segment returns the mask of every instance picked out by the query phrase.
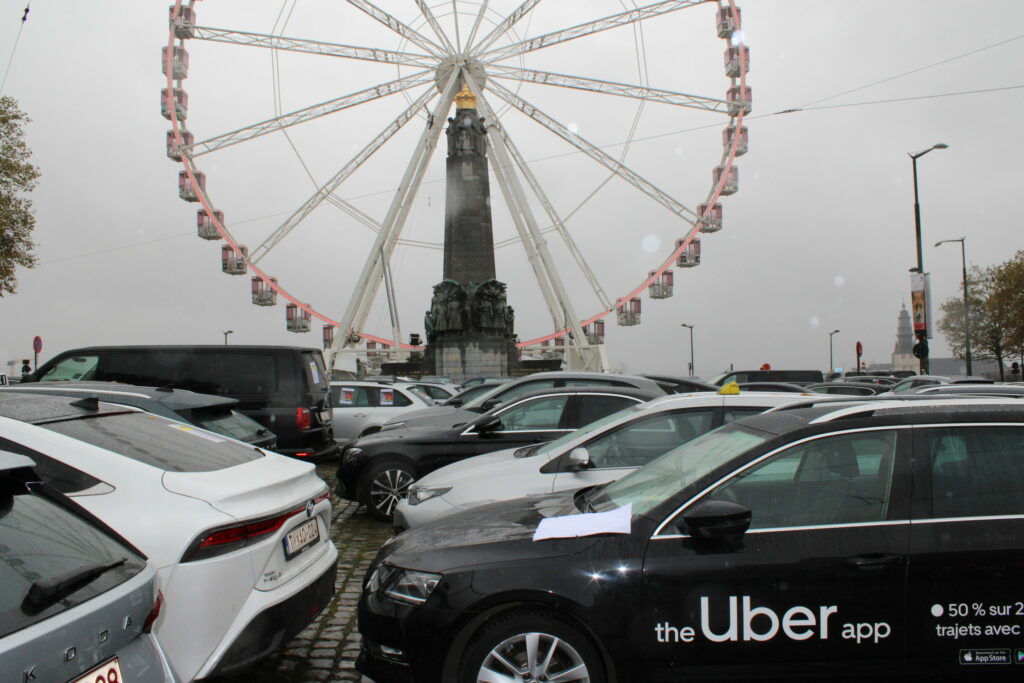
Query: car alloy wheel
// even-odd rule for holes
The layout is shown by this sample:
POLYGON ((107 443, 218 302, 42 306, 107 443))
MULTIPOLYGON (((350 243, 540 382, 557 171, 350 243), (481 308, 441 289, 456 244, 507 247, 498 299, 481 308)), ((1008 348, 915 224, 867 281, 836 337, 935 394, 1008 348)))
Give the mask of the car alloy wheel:
POLYGON ((383 521, 391 521, 394 509, 398 502, 407 497, 409 487, 417 478, 407 466, 397 462, 391 462, 380 464, 372 469, 367 477, 366 498, 365 502, 371 515, 383 521))
POLYGON ((515 613, 503 619, 496 620, 484 628, 467 650, 464 658, 460 683, 504 682, 513 683, 555 683, 561 681, 572 681, 582 683, 604 683, 605 679, 599 655, 589 640, 566 622, 542 612, 527 611, 515 613))

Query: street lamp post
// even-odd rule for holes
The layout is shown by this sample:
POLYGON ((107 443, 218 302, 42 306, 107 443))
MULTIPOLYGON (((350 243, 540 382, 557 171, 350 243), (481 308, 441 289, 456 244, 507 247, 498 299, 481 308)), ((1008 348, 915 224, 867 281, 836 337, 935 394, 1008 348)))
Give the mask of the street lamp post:
POLYGON ((971 335, 970 324, 968 282, 966 266, 965 249, 965 236, 957 239, 941 240, 934 245, 937 247, 944 243, 957 242, 961 243, 962 261, 962 281, 963 291, 964 313, 965 349, 966 371, 967 375, 973 375, 972 366, 971 335))
POLYGON ((234 330, 228 330, 223 332, 224 338, 224 345, 228 345, 228 335, 232 334, 234 330))
MULTIPOLYGON (((917 271, 923 279, 925 275, 923 262, 921 228, 920 207, 919 201, 917 171, 917 159, 935 149, 945 149, 949 146, 944 143, 938 143, 923 151, 907 154, 912 159, 913 177, 916 245, 917 261, 917 271)), ((922 350, 920 358, 920 374, 927 374, 929 370, 929 361, 927 345, 927 328, 915 331, 922 350)), ((925 326, 930 322, 925 319, 925 326)))
POLYGON ((691 324, 684 323, 680 325, 689 329, 690 335, 690 376, 695 376, 694 355, 694 348, 693 331, 695 325, 691 324))
POLYGON ((834 372, 835 370, 834 360, 833 353, 833 336, 841 331, 837 329, 827 333, 829 336, 829 358, 830 356, 829 372, 834 372))

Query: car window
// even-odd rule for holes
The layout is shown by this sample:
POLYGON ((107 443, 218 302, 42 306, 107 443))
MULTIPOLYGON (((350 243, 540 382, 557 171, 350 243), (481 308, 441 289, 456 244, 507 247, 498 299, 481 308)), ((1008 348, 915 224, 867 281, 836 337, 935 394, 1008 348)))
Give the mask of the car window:
POLYGON ((379 405, 378 387, 353 386, 339 386, 331 386, 332 403, 334 407, 367 407, 379 405))
MULTIPOLYGON (((506 404, 519 397, 532 392, 548 388, 554 388, 554 380, 537 380, 535 381, 529 381, 519 385, 509 388, 494 397, 506 404)), ((482 399, 489 398, 487 397, 479 397, 472 402, 476 405, 482 399)))
POLYGON ((559 428, 564 410, 569 400, 569 395, 552 396, 540 397, 518 403, 497 414, 503 425, 500 431, 517 431, 550 430, 559 428))
POLYGON ((416 387, 433 399, 446 399, 452 395, 438 387, 430 385, 416 385, 416 387))
POLYGON ((81 604, 120 584, 139 573, 145 566, 144 560, 127 547, 76 515, 39 495, 28 493, 14 494, 0 481, 0 580, 0 638, 81 604), (89 564, 117 562, 122 559, 126 561, 57 600, 39 605, 28 601, 29 588, 39 579, 52 578, 89 564))
POLYGON ((623 396, 595 394, 578 394, 576 398, 577 402, 577 425, 583 426, 638 402, 637 400, 623 396))
POLYGON ((278 373, 275 355, 268 353, 203 353, 189 355, 186 365, 186 376, 183 385, 201 393, 226 394, 226 395, 267 394, 278 391, 278 373))
POLYGON ((709 431, 713 422, 714 408, 662 413, 635 420, 614 431, 604 434, 585 444, 592 464, 595 468, 640 467, 683 443, 709 431))
POLYGON ((726 407, 723 416, 723 424, 728 424, 734 421, 743 419, 751 416, 760 414, 765 411, 768 407, 726 407))
POLYGON ((390 387, 381 387, 377 392, 376 398, 378 406, 385 407, 406 407, 413 404, 411 399, 400 391, 390 387))
POLYGON ((92 379, 97 367, 99 358, 95 355, 77 355, 60 360, 41 377, 41 381, 59 381, 63 380, 82 381, 92 379))
POLYGON ((49 456, 0 437, 0 449, 29 457, 36 463, 34 470, 40 478, 62 493, 71 494, 89 489, 104 482, 94 477, 49 456))
POLYGON ((266 428, 251 418, 234 410, 214 409, 194 409, 188 412, 189 420, 193 423, 215 433, 243 441, 252 441, 267 434, 266 428))
POLYGON ((930 458, 932 473, 932 501, 933 515, 938 518, 1013 515, 1024 514, 1024 427, 979 426, 924 429, 924 442, 930 458))
POLYGON ((264 457, 261 451, 195 427, 145 413, 133 412, 46 423, 43 427, 161 469, 178 472, 200 472, 220 470, 264 457))
POLYGON ((739 503, 749 508, 752 514, 751 529, 871 522, 883 520, 887 512, 897 432, 890 430, 843 434, 820 438, 789 448, 746 470, 707 494, 706 499, 725 500, 739 503))

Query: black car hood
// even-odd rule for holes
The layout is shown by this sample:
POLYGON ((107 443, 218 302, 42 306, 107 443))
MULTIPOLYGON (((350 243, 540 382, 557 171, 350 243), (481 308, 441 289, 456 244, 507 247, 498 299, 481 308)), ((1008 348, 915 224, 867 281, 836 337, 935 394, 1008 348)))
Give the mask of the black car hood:
POLYGON ((595 536, 576 538, 550 539, 534 542, 532 537, 540 521, 545 518, 580 513, 573 502, 574 492, 567 491, 540 497, 523 498, 480 506, 401 533, 391 539, 382 547, 378 558, 398 567, 441 573, 467 566, 570 555, 590 547, 600 538, 595 536))
POLYGON ((360 437, 350 444, 365 449, 376 449, 382 446, 389 446, 399 442, 427 443, 452 440, 453 434, 459 433, 466 425, 465 424, 454 430, 451 425, 445 427, 427 426, 402 427, 385 430, 360 437))

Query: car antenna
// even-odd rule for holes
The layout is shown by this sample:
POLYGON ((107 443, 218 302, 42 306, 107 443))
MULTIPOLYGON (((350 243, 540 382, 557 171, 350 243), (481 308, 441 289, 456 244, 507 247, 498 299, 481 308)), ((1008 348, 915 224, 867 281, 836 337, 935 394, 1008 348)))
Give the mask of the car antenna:
POLYGON ((96 396, 83 398, 72 402, 68 405, 75 407, 87 410, 94 411, 99 411, 99 400, 96 396))

